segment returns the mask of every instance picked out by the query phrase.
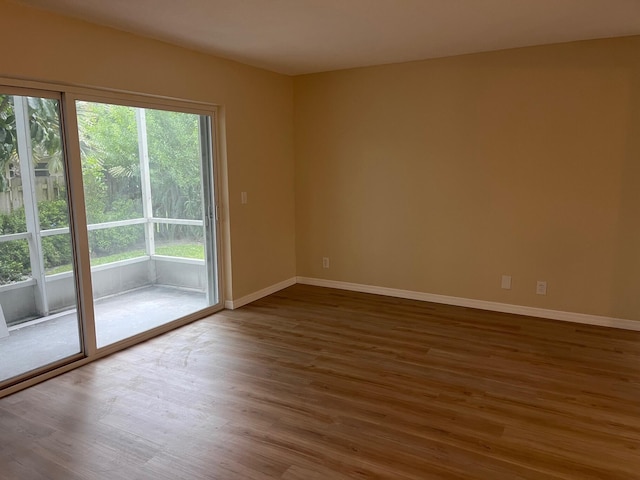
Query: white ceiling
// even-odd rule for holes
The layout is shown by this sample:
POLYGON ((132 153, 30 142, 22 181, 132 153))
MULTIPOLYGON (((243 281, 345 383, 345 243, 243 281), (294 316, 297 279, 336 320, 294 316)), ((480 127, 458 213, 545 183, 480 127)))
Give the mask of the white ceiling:
POLYGON ((22 3, 124 30, 286 74, 299 74, 455 55, 475 52, 587 39, 640 34, 640 0, 18 0, 22 3))

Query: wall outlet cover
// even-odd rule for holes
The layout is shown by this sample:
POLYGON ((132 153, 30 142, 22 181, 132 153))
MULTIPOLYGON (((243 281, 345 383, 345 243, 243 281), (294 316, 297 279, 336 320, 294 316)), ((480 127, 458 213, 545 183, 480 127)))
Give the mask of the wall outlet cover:
POLYGON ((547 282, 545 281, 537 281, 536 288, 536 294, 541 295, 546 295, 547 291, 547 282))

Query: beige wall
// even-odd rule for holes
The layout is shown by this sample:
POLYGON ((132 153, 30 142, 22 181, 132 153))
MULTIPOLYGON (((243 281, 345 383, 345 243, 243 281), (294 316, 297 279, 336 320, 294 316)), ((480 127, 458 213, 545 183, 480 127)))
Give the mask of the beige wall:
POLYGON ((640 319, 640 37, 521 49, 303 76, 295 78, 296 225, 297 275, 582 313, 640 319), (513 275, 513 288, 509 291, 500 289, 501 274, 513 275), (548 296, 535 295, 536 280, 548 281, 548 296), (321 257, 330 256, 331 268, 323 270, 321 257))
POLYGON ((233 299, 295 276, 293 127, 292 122, 292 79, 287 77, 151 40, 59 16, 0 0, 0 13, 5 44, 0 65, 0 76, 6 76, 110 88, 219 104, 224 107, 226 119, 226 144, 228 165, 230 234, 231 240, 233 299), (248 191, 249 201, 247 205, 240 205, 240 191, 248 191))

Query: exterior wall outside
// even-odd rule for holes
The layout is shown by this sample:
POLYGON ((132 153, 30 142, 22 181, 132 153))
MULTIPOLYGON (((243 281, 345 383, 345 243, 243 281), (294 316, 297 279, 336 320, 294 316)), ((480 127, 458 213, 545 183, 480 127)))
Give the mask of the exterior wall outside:
MULTIPOLYGON (((50 176, 40 176, 35 178, 36 195, 37 201, 55 200, 60 199, 65 187, 62 175, 52 175, 50 176)), ((22 180, 19 178, 12 178, 9 183, 9 187, 4 191, 0 191, 0 214, 8 214, 24 205, 22 193, 22 180)))

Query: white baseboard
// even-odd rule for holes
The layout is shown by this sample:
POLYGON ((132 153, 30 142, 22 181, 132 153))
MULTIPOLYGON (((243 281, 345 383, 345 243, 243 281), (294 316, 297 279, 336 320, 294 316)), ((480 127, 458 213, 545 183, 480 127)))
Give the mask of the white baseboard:
POLYGON ((233 310, 272 294, 278 291, 293 285, 297 282, 296 276, 283 281, 260 290, 247 295, 236 300, 229 300, 225 301, 225 308, 233 310))
POLYGON ((640 321, 554 310, 523 306, 434 294, 361 284, 306 277, 297 277, 297 283, 359 292, 376 294, 394 297, 480 309, 563 321, 584 324, 611 327, 629 330, 640 331, 640 321))

